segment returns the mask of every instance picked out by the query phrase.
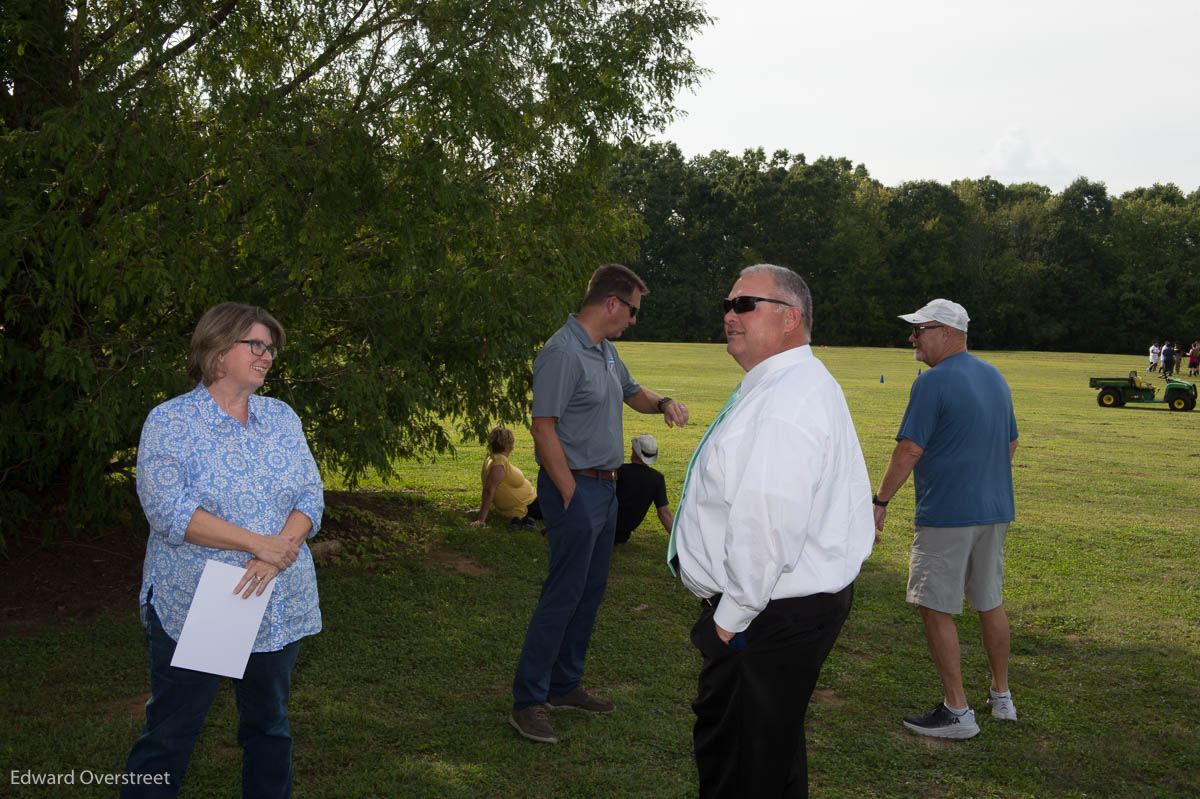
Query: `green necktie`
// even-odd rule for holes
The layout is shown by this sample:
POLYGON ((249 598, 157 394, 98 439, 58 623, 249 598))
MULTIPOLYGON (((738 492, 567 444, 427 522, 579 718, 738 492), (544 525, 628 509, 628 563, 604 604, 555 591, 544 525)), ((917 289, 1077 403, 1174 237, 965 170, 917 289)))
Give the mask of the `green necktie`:
MULTIPOLYGON (((683 503, 697 458, 705 443, 732 406, 737 402, 741 388, 741 383, 739 383, 705 432, 690 459, 686 471, 677 508, 682 512, 683 503)), ((667 564, 673 575, 678 576, 678 561, 676 537, 680 516, 677 515, 669 538, 667 556, 667 564)))

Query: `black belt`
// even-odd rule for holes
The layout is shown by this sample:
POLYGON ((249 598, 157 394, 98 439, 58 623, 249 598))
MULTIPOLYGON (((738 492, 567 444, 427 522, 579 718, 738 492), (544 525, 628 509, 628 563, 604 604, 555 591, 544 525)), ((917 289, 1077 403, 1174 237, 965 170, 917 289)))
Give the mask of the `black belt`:
POLYGON ((617 482, 617 472, 614 470, 600 470, 592 468, 586 469, 571 469, 570 471, 574 474, 596 479, 614 482, 617 482))
POLYGON ((712 597, 705 598, 701 598, 700 602, 702 609, 707 610, 716 608, 722 598, 722 594, 718 593, 713 595, 712 597))

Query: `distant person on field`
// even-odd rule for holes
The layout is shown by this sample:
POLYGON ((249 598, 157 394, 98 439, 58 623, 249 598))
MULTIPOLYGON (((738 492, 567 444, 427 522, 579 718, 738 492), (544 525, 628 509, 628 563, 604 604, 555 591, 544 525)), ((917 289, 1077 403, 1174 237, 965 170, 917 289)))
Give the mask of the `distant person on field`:
POLYGON ((1200 376, 1200 341, 1195 341, 1190 349, 1188 353, 1189 376, 1200 376))
POLYGON ((1002 598, 1004 543, 1008 528, 1015 515, 1011 463, 1019 439, 1009 388, 999 370, 967 352, 968 314, 960 304, 937 298, 914 313, 899 317, 913 325, 910 337, 916 359, 933 367, 915 379, 888 466, 874 499, 876 530, 883 531, 887 504, 913 473, 916 499, 915 529, 906 601, 920 606, 927 642, 944 689, 944 699, 927 714, 904 717, 904 726, 918 734, 946 738, 971 738, 980 732, 963 688, 958 637, 953 616, 962 612, 964 592, 979 615, 982 638, 992 672, 988 703, 995 718, 1016 721, 1017 715, 1008 684, 1010 630, 1002 598))
POLYGON ((1148 372, 1154 372, 1157 370, 1161 354, 1161 348, 1159 343, 1156 339, 1149 348, 1149 361, 1148 372))
POLYGON ((651 434, 642 434, 631 439, 631 462, 622 465, 617 471, 617 491, 618 513, 615 537, 615 543, 623 543, 628 541, 633 530, 640 526, 652 502, 656 506, 658 517, 665 531, 670 534, 673 523, 673 515, 667 499, 664 476, 652 467, 658 457, 658 443, 651 434))
POLYGON ((1161 373, 1164 378, 1170 377, 1174 370, 1175 362, 1175 350, 1171 341, 1165 341, 1162 347, 1161 354, 1161 373))
POLYGON ((470 526, 484 526, 490 509, 493 505, 498 515, 510 519, 510 525, 532 530, 542 515, 535 490, 520 470, 508 460, 515 445, 515 438, 511 429, 504 427, 495 427, 489 434, 489 455, 485 458, 481 472, 482 494, 478 517, 470 526))

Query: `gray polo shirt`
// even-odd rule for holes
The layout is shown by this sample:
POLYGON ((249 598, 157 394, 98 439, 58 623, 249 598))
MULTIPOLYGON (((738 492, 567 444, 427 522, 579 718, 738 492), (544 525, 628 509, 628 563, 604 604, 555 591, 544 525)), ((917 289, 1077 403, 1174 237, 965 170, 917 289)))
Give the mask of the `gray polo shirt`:
MULTIPOLYGON (((547 341, 534 361, 532 417, 557 417, 556 429, 570 469, 592 468, 614 470, 624 462, 622 424, 623 401, 640 390, 621 361, 614 346, 606 338, 596 345, 572 313, 565 324, 547 341)), ((534 453, 540 465, 542 459, 534 453)))

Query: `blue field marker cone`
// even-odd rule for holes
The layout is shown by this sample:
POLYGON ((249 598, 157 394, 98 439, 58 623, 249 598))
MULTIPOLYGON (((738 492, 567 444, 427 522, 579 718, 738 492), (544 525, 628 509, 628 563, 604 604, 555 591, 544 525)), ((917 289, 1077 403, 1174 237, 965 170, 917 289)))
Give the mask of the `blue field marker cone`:
POLYGON ((880 382, 882 385, 885 381, 884 380, 884 376, 885 375, 881 374, 880 378, 880 382))

